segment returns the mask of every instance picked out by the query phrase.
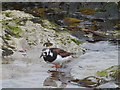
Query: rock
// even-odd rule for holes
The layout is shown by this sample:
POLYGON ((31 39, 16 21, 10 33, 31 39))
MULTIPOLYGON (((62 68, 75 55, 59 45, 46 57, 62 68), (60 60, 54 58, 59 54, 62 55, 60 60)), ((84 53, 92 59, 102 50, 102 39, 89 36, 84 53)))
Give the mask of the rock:
POLYGON ((34 8, 32 11, 33 13, 39 16, 43 17, 45 15, 46 9, 44 8, 34 8))
POLYGON ((81 9, 80 12, 87 15, 90 15, 95 13, 95 10, 94 10, 90 8, 83 8, 85 9, 81 9))
MULTIPOLYGON (((35 17, 29 14, 25 13, 21 11, 13 10, 5 10, 7 11, 3 11, 4 25, 3 30, 3 35, 5 42, 2 43, 5 43, 6 41, 6 45, 13 46, 16 48, 13 50, 23 50, 21 49, 27 50, 40 44, 41 48, 48 47, 55 47, 59 48, 72 52, 82 54, 82 49, 80 49, 80 41, 76 38, 72 36, 67 32, 58 32, 54 30, 59 28, 53 23, 47 20, 42 20, 42 22, 40 23, 35 23, 31 21, 35 17), (19 20, 21 22, 23 20, 25 20, 24 24, 18 24, 19 20), (5 12, 6 13, 10 13, 10 15, 8 15, 6 16, 5 12), (9 16, 10 20, 9 21, 8 17, 9 16), (11 26, 14 25, 16 26, 11 26), (17 19, 17 23, 16 21, 17 19), (19 16, 20 15, 22 16, 19 16), (7 23, 9 24, 6 24, 7 23)), ((78 22, 80 20, 74 19, 78 22)))
POLYGON ((94 88, 104 83, 105 83, 107 82, 103 79, 99 78, 95 76, 88 76, 88 77, 81 79, 74 79, 69 82, 72 83, 72 84, 81 86, 85 87, 94 88))
POLYGON ((112 88, 117 90, 118 87, 118 90, 119 90, 119 86, 117 85, 113 82, 109 82, 104 84, 103 84, 97 87, 98 88, 112 88))
POLYGON ((13 54, 14 53, 11 49, 4 47, 2 47, 2 51, 3 49, 2 53, 2 57, 8 56, 13 54))
POLYGON ((54 22, 54 24, 47 20, 42 20, 42 23, 41 23, 43 27, 50 29, 55 29, 56 27, 54 22))
POLYGON ((4 57, 6 58, 2 58, 2 64, 6 65, 4 64, 10 64, 14 62, 14 59, 9 57, 4 57))
POLYGON ((18 26, 14 26, 6 25, 5 28, 6 29, 5 32, 6 32, 10 35, 16 37, 16 38, 21 37, 22 33, 22 31, 18 26))
POLYGON ((120 83, 120 65, 114 65, 116 66, 112 66, 104 70, 100 71, 99 70, 96 74, 100 77, 105 78, 107 80, 111 81, 112 80, 116 82, 114 83, 120 84, 119 81, 120 83))
POLYGON ((2 12, 2 18, 3 20, 11 20, 11 19, 21 19, 21 18, 33 18, 33 16, 30 14, 25 13, 23 11, 19 11, 19 10, 7 10, 2 12), (9 13, 9 17, 8 17, 8 13, 9 13), (6 14, 7 13, 7 14, 6 14), (6 16, 7 15, 7 16, 6 16))
POLYGON ((57 87, 57 83, 50 78, 48 78, 44 81, 43 86, 48 86, 57 87))
POLYGON ((72 39, 70 40, 74 42, 78 45, 82 44, 81 43, 79 40, 75 39, 72 39))
POLYGON ((67 24, 72 24, 79 23, 84 20, 80 20, 76 18, 72 18, 66 17, 65 19, 64 17, 64 22, 67 24))

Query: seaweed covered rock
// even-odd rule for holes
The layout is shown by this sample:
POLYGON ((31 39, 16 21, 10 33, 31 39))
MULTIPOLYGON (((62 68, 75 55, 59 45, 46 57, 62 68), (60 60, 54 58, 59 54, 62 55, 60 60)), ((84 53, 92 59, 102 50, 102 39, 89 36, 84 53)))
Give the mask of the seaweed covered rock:
POLYGON ((80 20, 76 18, 72 18, 66 17, 65 19, 64 17, 64 22, 67 24, 72 24, 79 23, 84 20, 80 20))
POLYGON ((97 72, 97 76, 105 78, 110 80, 111 82, 111 80, 115 81, 116 84, 120 84, 119 81, 120 83, 120 65, 114 65, 116 66, 112 66, 104 70, 100 71, 97 72))
POLYGON ((95 13, 95 10, 90 8, 85 8, 80 10, 81 13, 86 15, 90 15, 95 13))
POLYGON ((88 76, 90 77, 87 77, 83 79, 74 79, 70 81, 70 83, 81 86, 85 87, 94 88, 100 85, 105 81, 97 77, 93 76, 88 76))

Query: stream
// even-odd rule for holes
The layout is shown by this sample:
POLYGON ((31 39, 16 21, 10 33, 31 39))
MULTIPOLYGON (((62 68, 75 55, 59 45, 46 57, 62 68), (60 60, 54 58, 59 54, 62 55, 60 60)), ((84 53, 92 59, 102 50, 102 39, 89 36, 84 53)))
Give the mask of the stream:
MULTIPOLYGON (((2 69, 4 72, 3 71, 3 76, 2 87, 5 88, 28 88, 26 87, 33 88, 48 88, 52 87, 71 88, 86 88, 78 85, 74 85, 68 82, 69 81, 73 78, 77 78, 81 79, 86 77, 89 76, 94 76, 96 72, 107 68, 114 65, 118 65, 118 46, 111 43, 107 41, 99 41, 101 42, 91 43, 87 43, 89 42, 84 43, 81 47, 86 49, 86 53, 78 58, 76 59, 75 63, 71 64, 72 66, 67 65, 70 67, 70 71, 66 73, 55 72, 54 69, 51 69, 50 65, 46 64, 43 60, 43 58, 40 62, 40 59, 38 57, 40 53, 40 49, 37 47, 32 50, 27 52, 27 56, 22 56, 19 52, 19 54, 16 52, 15 56, 19 58, 15 59, 17 58, 12 58, 17 60, 11 61, 11 63, 9 64, 3 64, 2 69), (48 72, 48 70, 51 70, 51 72, 48 72), (34 53, 37 51, 39 53, 34 53), (19 55, 19 57, 17 56, 19 55)), ((112 87, 110 88, 115 88, 115 84, 108 83, 106 86, 106 84, 101 86, 103 88, 112 87)))

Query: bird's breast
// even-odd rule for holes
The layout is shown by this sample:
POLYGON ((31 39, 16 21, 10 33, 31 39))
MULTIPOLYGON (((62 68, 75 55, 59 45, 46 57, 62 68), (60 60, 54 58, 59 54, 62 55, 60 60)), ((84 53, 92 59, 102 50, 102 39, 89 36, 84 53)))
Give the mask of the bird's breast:
POLYGON ((54 61, 56 58, 56 56, 52 56, 48 55, 49 56, 43 57, 46 62, 50 62, 50 63, 54 61))
POLYGON ((59 55, 58 54, 56 60, 53 61, 53 63, 63 63, 71 59, 71 56, 63 57, 59 55))

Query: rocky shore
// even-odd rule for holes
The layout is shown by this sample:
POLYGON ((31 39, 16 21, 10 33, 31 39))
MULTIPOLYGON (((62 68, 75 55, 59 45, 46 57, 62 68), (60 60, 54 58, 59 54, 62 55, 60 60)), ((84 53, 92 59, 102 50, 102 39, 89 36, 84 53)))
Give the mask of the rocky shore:
MULTIPOLYGON (((93 14, 97 15, 96 11, 92 9, 87 9, 80 10, 80 13, 76 12, 77 15, 87 14, 82 16, 83 20, 75 18, 66 17, 67 14, 66 11, 61 11, 57 8, 53 8, 49 10, 44 8, 35 9, 33 10, 37 16, 34 15, 23 10, 14 10, 12 6, 11 10, 6 10, 2 11, 0 23, 2 24, 2 34, 1 36, 2 42, 0 51, 2 52, 1 59, 2 57, 2 86, 5 88, 23 88, 27 87, 32 88, 85 88, 104 88, 108 87, 113 88, 119 88, 120 83, 119 82, 119 65, 117 65, 118 58, 118 49, 115 41, 119 40, 120 33, 119 32, 119 22, 115 21, 114 27, 114 31, 110 28, 110 31, 104 31, 105 27, 103 24, 103 29, 98 29, 100 23, 104 23, 104 19, 94 19, 89 15, 93 14), (51 68, 51 64, 45 63, 43 59, 39 57, 43 48, 49 48, 51 47, 60 48, 73 53, 77 53, 74 62, 68 63, 66 68, 60 71, 64 71, 65 73, 58 72, 51 68), (51 21, 44 17, 45 12, 48 16, 55 14, 55 18, 60 19, 64 15, 65 15, 64 19, 59 21, 64 23, 66 25, 58 25, 59 23, 55 23, 57 20, 51 21), (57 13, 60 18, 57 18, 57 13), (53 70, 50 73, 49 70, 53 70), (89 10, 92 12, 90 14, 89 10), (104 40, 109 40, 105 42, 104 40), (90 18, 90 21, 87 19, 90 18), (103 41, 99 41, 102 39, 103 41)), ((68 5, 73 6, 73 4, 68 3, 62 5, 68 5)), ((46 2, 46 6, 52 7, 52 5, 49 6, 46 2)), ((107 26, 106 29, 109 29, 107 26)), ((108 7, 106 4, 106 8, 108 7)), ((58 4, 52 4, 57 5, 58 4)), ((23 5, 24 7, 24 2, 23 5)), ((21 7, 16 7, 19 8, 21 7)))

